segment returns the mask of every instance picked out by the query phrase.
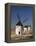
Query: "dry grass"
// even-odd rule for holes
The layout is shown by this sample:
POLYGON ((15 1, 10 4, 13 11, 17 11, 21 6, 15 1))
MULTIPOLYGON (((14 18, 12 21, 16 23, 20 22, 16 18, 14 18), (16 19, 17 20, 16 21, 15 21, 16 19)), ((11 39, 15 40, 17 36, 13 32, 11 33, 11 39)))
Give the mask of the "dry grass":
POLYGON ((11 39, 16 40, 28 39, 31 35, 32 37, 32 31, 25 32, 20 36, 16 36, 16 33, 12 31, 11 34, 11 39))

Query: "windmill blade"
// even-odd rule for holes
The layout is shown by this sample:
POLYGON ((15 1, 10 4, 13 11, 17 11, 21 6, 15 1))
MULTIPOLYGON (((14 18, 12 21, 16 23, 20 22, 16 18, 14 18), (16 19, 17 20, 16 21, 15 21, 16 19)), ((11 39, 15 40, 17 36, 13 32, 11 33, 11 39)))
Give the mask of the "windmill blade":
POLYGON ((20 17, 18 13, 17 16, 17 17, 20 22, 20 17))
POLYGON ((28 18, 27 18, 22 22, 27 22, 28 18))

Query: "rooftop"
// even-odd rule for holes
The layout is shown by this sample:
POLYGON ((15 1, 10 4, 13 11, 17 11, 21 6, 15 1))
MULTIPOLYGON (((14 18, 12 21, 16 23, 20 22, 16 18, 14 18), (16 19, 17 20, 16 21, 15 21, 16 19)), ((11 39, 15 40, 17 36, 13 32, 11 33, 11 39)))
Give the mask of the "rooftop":
POLYGON ((18 25, 23 26, 21 22, 20 21, 15 25, 18 25))

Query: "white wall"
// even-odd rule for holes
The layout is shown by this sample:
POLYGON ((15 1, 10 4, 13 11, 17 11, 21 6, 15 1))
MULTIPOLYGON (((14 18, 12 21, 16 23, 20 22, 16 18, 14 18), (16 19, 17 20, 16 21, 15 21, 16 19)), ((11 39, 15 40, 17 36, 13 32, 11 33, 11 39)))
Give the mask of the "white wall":
POLYGON ((27 28, 25 26, 24 31, 25 32, 27 32, 27 28))
POLYGON ((21 26, 16 26, 16 31, 15 29, 16 33, 17 36, 21 35, 21 30, 22 30, 21 26), (20 31, 20 35, 19 33, 20 31))
MULTIPOLYGON (((9 2, 13 3, 11 2, 16 3, 25 3, 32 4, 36 4, 36 0, 0 0, 0 46, 36 46, 36 42, 28 42, 16 43, 6 43, 4 42, 5 38, 5 25, 4 21, 5 23, 5 17, 4 19, 5 15, 5 8, 4 4, 8 2, 9 2)), ((36 25, 35 25, 35 32, 36 30, 36 25)), ((35 14, 35 19, 36 19, 36 16, 35 14)), ((36 22, 36 20, 35 21, 36 24, 36 22)))
POLYGON ((31 29, 31 27, 28 27, 28 31, 32 30, 31 29))

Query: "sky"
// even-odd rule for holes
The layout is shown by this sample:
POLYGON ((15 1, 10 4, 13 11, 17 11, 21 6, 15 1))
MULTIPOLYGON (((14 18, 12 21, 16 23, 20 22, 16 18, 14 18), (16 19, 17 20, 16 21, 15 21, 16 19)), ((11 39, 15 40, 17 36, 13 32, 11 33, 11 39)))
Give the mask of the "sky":
POLYGON ((17 15, 20 17, 20 20, 23 25, 23 26, 27 24, 29 25, 29 24, 32 25, 32 7, 27 7, 27 6, 13 6, 13 7, 11 6, 11 8, 10 8, 10 15, 11 15, 11 28, 14 28, 16 25, 18 23, 19 19, 18 19, 17 15), (26 19, 26 20, 25 19, 26 19), (25 20, 25 21, 24 20, 25 20))

